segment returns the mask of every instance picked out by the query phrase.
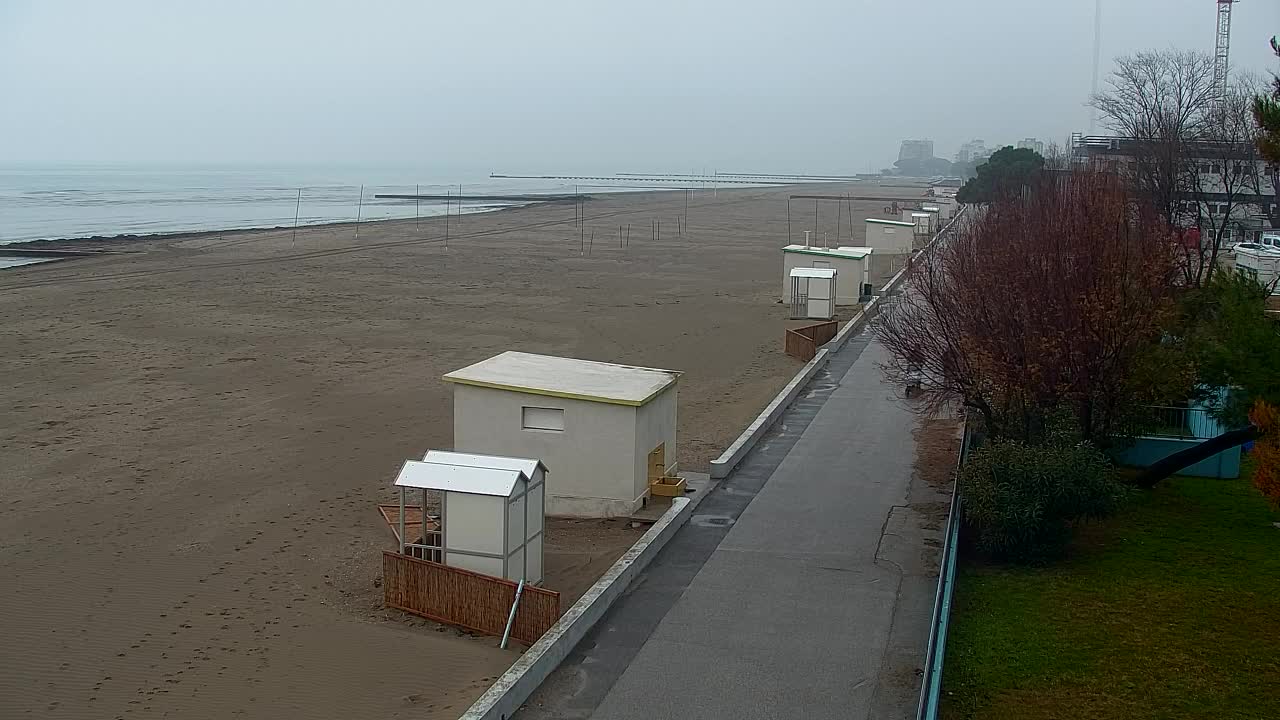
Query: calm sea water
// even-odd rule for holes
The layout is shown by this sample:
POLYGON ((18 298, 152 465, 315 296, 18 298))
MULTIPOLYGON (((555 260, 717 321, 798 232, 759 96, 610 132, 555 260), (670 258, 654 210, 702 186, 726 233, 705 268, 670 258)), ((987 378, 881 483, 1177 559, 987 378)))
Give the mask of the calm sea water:
MULTIPOLYGON (((413 171, 364 168, 208 168, 198 169, 103 167, 0 167, 0 245, 31 240, 76 238, 100 235, 141 234, 293 225, 299 188, 302 194, 298 219, 302 225, 356 220, 357 213, 366 220, 415 217, 414 201, 373 199, 377 193, 413 193, 416 183, 421 194, 457 193, 459 181, 467 194, 540 193, 572 192, 575 186, 554 181, 490 179, 480 175, 450 179, 419 177, 413 171), (360 204, 361 185, 364 184, 364 203, 360 204)), ((425 217, 445 213, 444 203, 420 203, 416 211, 425 217)), ((494 208, 495 204, 466 203, 463 212, 494 208)))

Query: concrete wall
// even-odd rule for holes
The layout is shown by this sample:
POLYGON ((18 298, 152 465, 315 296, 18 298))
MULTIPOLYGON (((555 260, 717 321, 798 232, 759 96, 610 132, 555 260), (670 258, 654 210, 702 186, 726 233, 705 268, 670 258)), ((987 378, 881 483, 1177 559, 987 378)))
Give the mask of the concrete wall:
POLYGON ((641 450, 636 447, 636 407, 547 396, 465 385, 454 384, 454 448, 458 451, 540 459, 547 468, 547 514, 585 517, 608 517, 631 514, 640 507, 645 496, 635 494, 635 465, 644 460, 649 448, 641 450), (526 430, 520 425, 524 406, 563 409, 565 430, 561 431, 526 430))
MULTIPOLYGON (((1199 439, 1161 438, 1143 437, 1137 439, 1132 446, 1119 453, 1116 458, 1120 464, 1135 467, 1147 467, 1168 456, 1203 442, 1199 439)), ((1241 447, 1234 447, 1218 454, 1177 473, 1186 476, 1237 479, 1240 473, 1241 447)))
POLYGON ((880 223, 864 222, 866 246, 874 249, 874 254, 908 254, 912 251, 914 240, 914 228, 900 225, 891 225, 880 223))
POLYGON ((637 498, 648 493, 648 453, 661 444, 665 444, 666 474, 674 474, 676 470, 677 385, 673 385, 648 403, 638 408, 634 442, 637 449, 634 492, 637 498))
MULTIPOLYGON (((872 282, 870 275, 870 260, 874 253, 859 259, 835 256, 811 254, 783 251, 783 275, 781 301, 788 304, 791 299, 791 284, 790 271, 795 268, 828 267, 835 269, 837 273, 836 284, 836 304, 841 305, 853 305, 858 303, 862 284, 872 282)), ((910 232, 905 235, 910 241, 910 232)), ((911 228, 903 228, 909 232, 911 228)))

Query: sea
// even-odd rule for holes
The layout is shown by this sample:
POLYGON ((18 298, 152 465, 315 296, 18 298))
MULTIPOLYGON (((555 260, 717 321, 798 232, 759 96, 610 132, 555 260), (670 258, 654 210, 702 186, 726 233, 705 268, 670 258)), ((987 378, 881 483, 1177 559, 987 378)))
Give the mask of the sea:
MULTIPOLYGON (((444 215, 445 202, 377 199, 376 194, 545 194, 634 190, 623 181, 585 186, 561 180, 489 178, 485 173, 463 173, 446 178, 408 168, 321 167, 180 167, 99 165, 95 166, 38 166, 0 167, 0 245, 39 240, 292 226, 296 218, 299 225, 444 215)), ((506 207, 513 203, 473 201, 462 203, 461 212, 476 212, 506 207)), ((456 201, 451 210, 460 211, 456 201)))

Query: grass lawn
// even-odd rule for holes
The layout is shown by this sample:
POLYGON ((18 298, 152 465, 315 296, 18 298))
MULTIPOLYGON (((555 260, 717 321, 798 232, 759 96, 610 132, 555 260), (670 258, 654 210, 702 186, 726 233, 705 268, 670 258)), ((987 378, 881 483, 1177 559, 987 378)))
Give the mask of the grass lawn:
POLYGON ((945 662, 943 717, 949 720, 976 718, 1125 718, 1280 718, 1280 530, 1271 524, 1280 518, 1247 480, 1171 478, 1155 490, 1142 493, 1118 516, 1082 530, 1067 561, 1047 568, 1027 569, 984 566, 968 560, 960 568, 945 662))

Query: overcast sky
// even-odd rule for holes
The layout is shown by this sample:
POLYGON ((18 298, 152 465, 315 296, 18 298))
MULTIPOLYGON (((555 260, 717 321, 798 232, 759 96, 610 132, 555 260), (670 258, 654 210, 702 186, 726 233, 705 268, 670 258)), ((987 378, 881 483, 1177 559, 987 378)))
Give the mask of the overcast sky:
MULTIPOLYGON (((810 172, 866 171, 891 164, 903 137, 933 138, 939 156, 951 157, 961 141, 1010 142, 1027 136, 1061 140, 1074 130, 1088 131, 1094 1, 958 0, 713 1, 705 0, 397 2, 161 1, 72 2, 0 0, 0 164, 83 162, 428 165, 442 174, 489 172, 580 172, 720 170, 810 172)), ((1103 68, 1113 56, 1151 47, 1213 49, 1215 4, 1212 0, 1103 0, 1103 68)), ((1280 31, 1280 1, 1246 0, 1235 6, 1232 67, 1280 70, 1266 43, 1280 31)))

